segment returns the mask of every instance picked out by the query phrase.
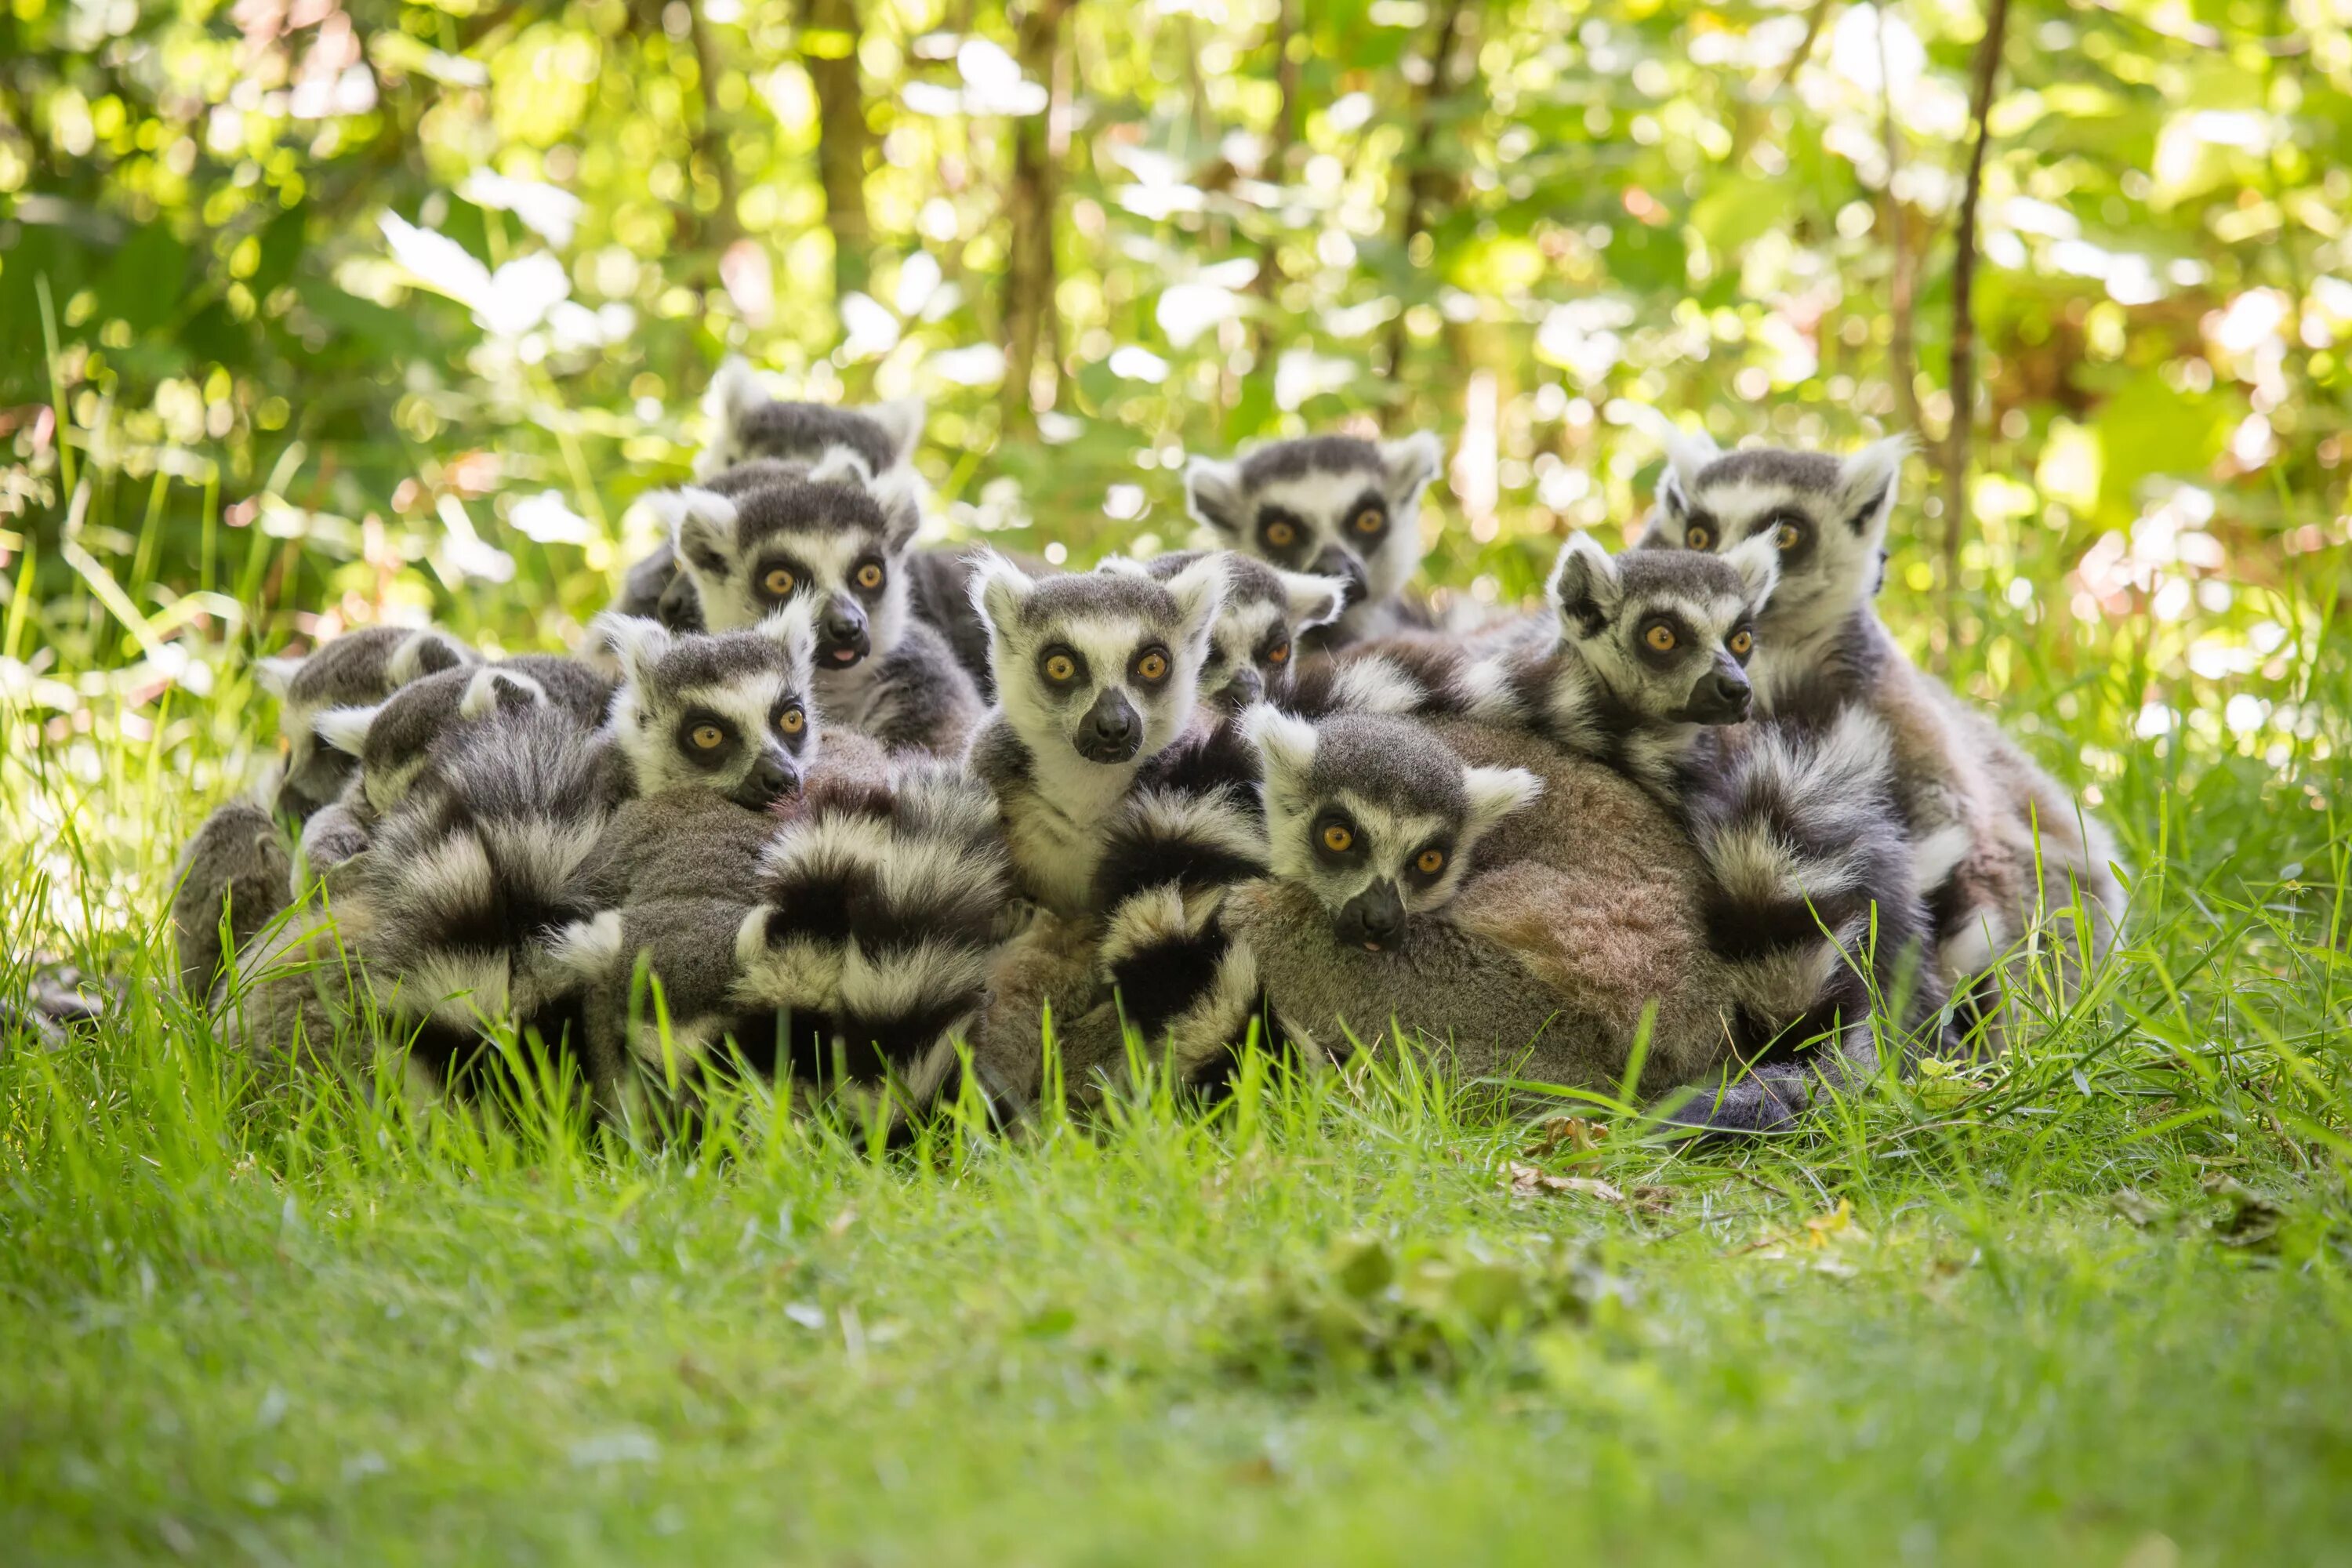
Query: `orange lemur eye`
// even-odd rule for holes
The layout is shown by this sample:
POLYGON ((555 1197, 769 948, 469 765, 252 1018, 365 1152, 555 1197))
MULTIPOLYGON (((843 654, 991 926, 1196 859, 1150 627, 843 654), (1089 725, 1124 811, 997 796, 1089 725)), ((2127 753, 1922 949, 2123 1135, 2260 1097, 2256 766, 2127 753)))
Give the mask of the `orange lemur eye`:
POLYGON ((1686 530, 1685 542, 1686 548, 1702 552, 1710 549, 1713 542, 1713 536, 1710 531, 1703 525, 1694 524, 1686 530))
POLYGON ((1421 874, 1427 877, 1434 877, 1443 870, 1446 863, 1446 856, 1443 850, 1433 847, 1424 850, 1418 856, 1415 862, 1416 868, 1421 874))
POLYGON ((1672 651, 1677 645, 1676 635, 1671 627, 1663 623, 1657 623, 1648 626, 1643 635, 1644 642, 1653 650, 1663 653, 1672 651))
POLYGON ((1321 841, 1325 848, 1334 853, 1344 853, 1352 847, 1354 840, 1352 831, 1345 826, 1338 823, 1332 823, 1322 828, 1321 841))
POLYGON ((694 727, 690 733, 692 742, 698 750, 709 751, 716 749, 724 742, 724 733, 717 725, 702 724, 694 727))
POLYGON ((1800 542, 1801 531, 1792 523, 1784 522, 1777 529, 1775 536, 1777 547, 1783 552, 1791 549, 1800 542))
POLYGON ((798 735, 804 730, 806 721, 805 713, 802 708, 795 706, 786 709, 777 719, 777 728, 786 735, 798 735))
POLYGON ((1291 645, 1287 642, 1283 642, 1276 645, 1269 650, 1266 657, 1271 663, 1280 665, 1287 662, 1291 653, 1291 645))
POLYGON ((1728 647, 1735 656, 1743 658, 1748 655, 1753 646, 1753 634, 1745 628, 1734 633, 1728 640, 1728 647))
POLYGON ((1268 543, 1278 548, 1286 548, 1295 542, 1297 531, 1292 523, 1277 520, 1266 525, 1264 535, 1268 543))
POLYGON ((871 591, 880 588, 885 581, 884 568, 877 563, 868 562, 857 568, 855 580, 859 587, 871 591))
POLYGON ((1368 508, 1356 515, 1351 525, 1356 532, 1368 535, 1378 531, 1385 525, 1385 514, 1376 508, 1368 508))
POLYGON ((1166 656, 1155 649, 1148 652, 1136 663, 1136 674, 1146 682, 1157 682, 1166 678, 1171 666, 1166 656))
POLYGON ((1074 659, 1066 654, 1054 654, 1045 660, 1043 668, 1047 679, 1056 684, 1065 684, 1076 678, 1076 667, 1074 659))
POLYGON ((790 595, 796 585, 796 579, 792 572, 782 567, 776 567, 769 570, 762 580, 765 590, 772 597, 782 598, 790 595))

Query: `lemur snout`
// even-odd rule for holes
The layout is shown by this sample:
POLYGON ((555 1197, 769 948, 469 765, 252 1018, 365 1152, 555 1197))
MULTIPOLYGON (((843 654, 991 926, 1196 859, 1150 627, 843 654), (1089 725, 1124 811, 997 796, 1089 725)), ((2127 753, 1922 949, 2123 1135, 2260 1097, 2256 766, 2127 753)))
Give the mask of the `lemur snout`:
POLYGON ((1395 883, 1381 879, 1349 900, 1336 917, 1335 929, 1339 941, 1377 952, 1393 945, 1403 931, 1406 914, 1395 883))
POLYGON ((1080 754, 1090 761, 1102 763, 1119 763, 1131 759, 1140 748, 1144 727, 1137 710, 1118 689, 1105 689, 1080 721, 1074 742, 1080 754))
POLYGON ((1752 699, 1752 690, 1745 677, 1735 669, 1718 670, 1700 681, 1693 692, 1685 714, 1689 721, 1707 724, 1728 724, 1744 719, 1752 699))
POLYGON ((871 639, 867 619, 862 608, 845 597, 837 596, 829 603, 818 624, 820 661, 838 668, 855 665, 870 652, 871 639))
POLYGON ((796 791, 799 784, 798 773, 774 752, 766 752, 756 760, 750 773, 730 796, 736 804, 752 809, 763 809, 796 791))
POLYGON ((1309 569, 1314 574, 1344 579, 1343 606, 1351 606, 1364 599, 1369 592, 1368 576, 1363 563, 1353 555, 1335 546, 1329 546, 1318 555, 1309 569))
POLYGON ((1265 683, 1262 673, 1253 665, 1244 663, 1240 666, 1215 698, 1219 705, 1236 712, 1244 710, 1264 698, 1265 683))

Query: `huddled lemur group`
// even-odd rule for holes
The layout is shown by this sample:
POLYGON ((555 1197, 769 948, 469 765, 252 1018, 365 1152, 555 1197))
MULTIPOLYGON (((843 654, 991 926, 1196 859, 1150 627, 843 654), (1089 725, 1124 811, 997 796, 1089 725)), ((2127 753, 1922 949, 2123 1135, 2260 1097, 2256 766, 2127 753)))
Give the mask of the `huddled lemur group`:
POLYGON ((1697 1085, 1679 1116, 1724 1130, 1779 1126, 1819 1088, 2000 1027, 1993 965, 2034 936, 2077 960, 2111 938, 2124 906, 2108 839, 1995 724, 1906 659, 1874 608, 1905 443, 1835 457, 1672 437, 1654 513, 1626 552, 1569 537, 1538 615, 1442 630, 1411 595, 1440 440, 1310 437, 1190 466, 1185 487, 1200 549, 1074 572, 920 545, 919 405, 837 408, 774 400, 734 361, 711 389, 712 439, 689 486, 652 498, 670 531, 573 655, 488 658, 439 629, 368 628, 269 666, 288 745, 277 794, 217 810, 184 856, 173 911, 186 985, 264 1062, 316 1063, 388 1040, 434 1092, 470 1092, 521 1062, 552 1065, 611 1116, 650 1096, 688 1103, 713 1075, 761 1074, 802 1098, 848 1093, 898 1122, 965 1092, 1017 1119, 1048 1095, 1099 1096, 1145 1062, 1213 1088, 1251 1042, 1321 1064, 1395 1036, 1476 1075, 1613 1086, 1638 1051, 1645 1091, 1697 1085))

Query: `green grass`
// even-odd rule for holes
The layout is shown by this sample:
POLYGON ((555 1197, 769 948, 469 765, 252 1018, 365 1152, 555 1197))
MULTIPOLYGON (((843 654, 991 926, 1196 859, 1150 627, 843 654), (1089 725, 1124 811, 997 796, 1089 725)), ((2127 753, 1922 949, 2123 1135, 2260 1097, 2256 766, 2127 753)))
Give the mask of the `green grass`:
POLYGON ((1153 1098, 1009 1142, 952 1120, 913 1152, 880 1155, 852 1128, 782 1121, 757 1097, 729 1102, 693 1144, 637 1147, 538 1117, 485 1125, 324 1082, 263 1095, 173 993, 160 914, 175 846, 268 744, 243 659, 258 633, 199 640, 184 615, 169 635, 214 677, 208 697, 156 696, 151 628, 121 625, 116 604, 172 602, 125 557, 122 591, 14 598, 0 814, 6 992, 42 952, 129 979, 116 1016, 57 1049, 11 1044, 0 1068, 0 1559, 310 1562, 1426 1560, 2352 1562, 2352 968, 2345 957, 2352 844, 2339 819, 2352 656, 2332 624, 2344 552, 2306 555, 2182 622, 2021 617, 1999 591, 2013 574, 2063 599, 2057 541, 1988 541, 1955 669, 2077 785, 2095 785, 2134 867, 2130 941, 2076 993, 2021 967, 2015 1050, 1995 1067, 1859 1093, 1794 1138, 1691 1150, 1583 1106, 1599 1139, 1534 1132, 1476 1087, 1428 1082, 1396 1063, 1302 1082, 1269 1076, 1211 1115, 1153 1098), (2258 644, 2264 664, 2242 679, 2200 674, 2194 647, 2258 644), (2151 695, 2183 715, 2161 745, 2136 733, 2151 695), (2251 730, 2226 705, 2248 692, 2276 705, 2251 730))

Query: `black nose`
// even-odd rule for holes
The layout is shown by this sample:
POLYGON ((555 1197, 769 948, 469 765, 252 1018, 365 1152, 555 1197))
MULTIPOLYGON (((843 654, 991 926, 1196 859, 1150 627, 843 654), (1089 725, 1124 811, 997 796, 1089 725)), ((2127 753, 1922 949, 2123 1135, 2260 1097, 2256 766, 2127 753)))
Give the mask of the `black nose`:
POLYGON ((856 664, 871 649, 868 624, 863 609, 845 597, 837 596, 831 601, 818 625, 820 662, 840 668, 856 664))
POLYGON ((1334 923, 1339 941, 1376 952, 1393 946, 1404 929, 1406 914, 1394 882, 1378 881, 1343 905, 1334 923))
POLYGON ((1237 712, 1258 701, 1265 694, 1265 681, 1262 673, 1254 666, 1245 664, 1241 666, 1218 695, 1217 700, 1220 707, 1237 712))
POLYGON ((762 752, 755 762, 748 776, 738 787, 731 797, 737 804, 754 809, 763 809, 793 793, 798 786, 798 776, 794 769, 775 752, 762 752))
POLYGON ((1735 670, 1719 670, 1701 680, 1694 691, 1686 712, 1690 721, 1705 724, 1726 724, 1738 721, 1745 716, 1752 698, 1752 690, 1745 678, 1735 670))
POLYGON ((1114 687, 1103 692, 1081 720, 1074 741, 1081 755, 1094 762, 1107 763, 1122 763, 1133 757, 1140 746, 1143 728, 1140 717, 1121 690, 1114 687))
POLYGON ((1362 600, 1368 594, 1368 580, 1364 564, 1352 554, 1334 545, 1321 552, 1307 569, 1314 574, 1345 579, 1343 609, 1362 600))

